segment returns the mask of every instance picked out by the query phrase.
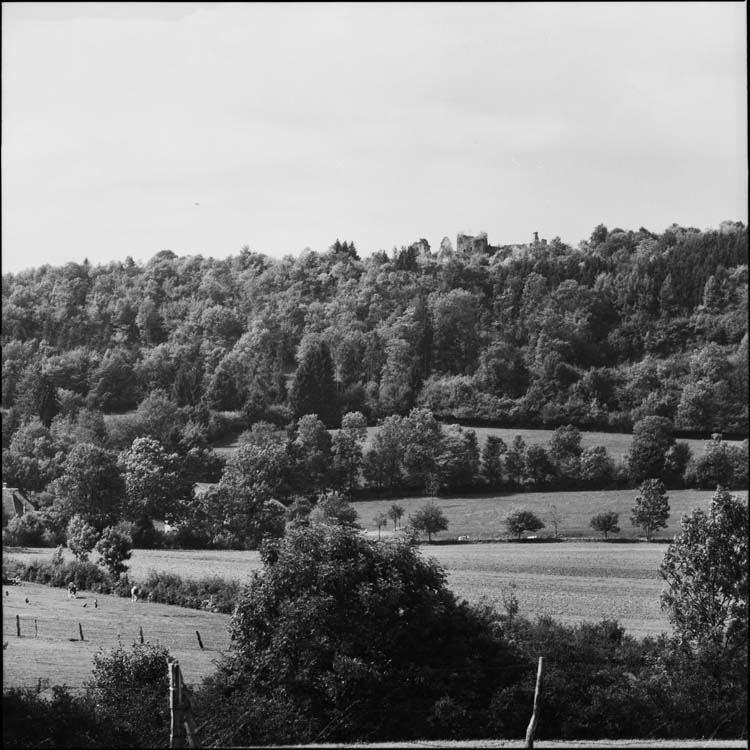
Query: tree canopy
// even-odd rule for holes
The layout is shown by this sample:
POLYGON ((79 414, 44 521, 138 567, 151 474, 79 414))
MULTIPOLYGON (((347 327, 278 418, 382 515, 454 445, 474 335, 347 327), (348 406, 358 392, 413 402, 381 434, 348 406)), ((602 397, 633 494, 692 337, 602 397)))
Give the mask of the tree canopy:
POLYGON ((231 623, 232 650, 217 679, 230 690, 222 715, 232 715, 232 706, 245 706, 243 712, 263 721, 217 721, 222 744, 253 744, 263 738, 264 726, 277 730, 286 723, 286 734, 293 741, 336 741, 367 737, 396 738, 443 736, 452 720, 470 722, 472 716, 487 709, 496 688, 513 682, 512 653, 489 614, 457 600, 445 585, 445 572, 433 561, 423 559, 410 541, 378 543, 343 527, 314 524, 289 531, 282 540, 266 544, 262 550, 263 570, 255 573, 240 599, 231 623))
POLYGON ((662 603, 679 634, 692 642, 713 642, 725 648, 747 647, 748 627, 748 506, 747 501, 719 487, 713 496, 709 510, 695 509, 681 520, 681 530, 669 547, 660 568, 660 573, 668 586, 662 594, 662 603))

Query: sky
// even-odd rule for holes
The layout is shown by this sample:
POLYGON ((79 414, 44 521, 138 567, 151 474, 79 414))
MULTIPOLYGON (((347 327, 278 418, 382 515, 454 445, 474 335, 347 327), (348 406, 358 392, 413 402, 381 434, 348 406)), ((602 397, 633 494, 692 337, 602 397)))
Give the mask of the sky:
POLYGON ((527 243, 534 233, 576 245, 598 225, 661 232, 673 223, 701 228, 748 219, 746 4, 742 3, 254 3, 2 3, 2 273, 87 259, 94 265, 130 257, 143 263, 161 250, 226 258, 244 247, 276 257, 326 249, 337 239, 354 241, 361 256, 427 239, 435 251, 444 236, 485 231, 491 244, 527 243))

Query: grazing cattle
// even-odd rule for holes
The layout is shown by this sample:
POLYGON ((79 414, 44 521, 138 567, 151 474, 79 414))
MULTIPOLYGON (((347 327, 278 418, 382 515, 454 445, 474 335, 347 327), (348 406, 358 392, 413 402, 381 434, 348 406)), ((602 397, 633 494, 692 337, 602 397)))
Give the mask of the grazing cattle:
POLYGON ((67 587, 68 597, 71 598, 76 598, 77 592, 77 588, 74 582, 70 581, 67 587))
POLYGON ((133 602, 137 602, 139 597, 142 593, 140 588, 137 586, 133 586, 131 589, 131 601, 133 602))

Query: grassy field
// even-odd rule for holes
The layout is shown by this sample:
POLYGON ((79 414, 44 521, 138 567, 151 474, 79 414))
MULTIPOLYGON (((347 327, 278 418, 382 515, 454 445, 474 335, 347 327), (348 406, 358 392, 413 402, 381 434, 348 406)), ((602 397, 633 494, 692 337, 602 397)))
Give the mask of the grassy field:
MULTIPOLYGON (((422 554, 436 558, 446 570, 449 587, 460 597, 476 603, 485 600, 503 610, 503 596, 513 584, 522 616, 548 615, 567 623, 615 618, 634 636, 654 635, 668 629, 668 622, 658 606, 662 584, 657 569, 666 549, 666 544, 646 544, 587 542, 565 542, 546 544, 500 542, 481 544, 423 545, 422 554)), ((137 580, 143 580, 150 570, 174 572, 188 578, 215 576, 246 582, 252 571, 262 567, 258 553, 244 551, 186 551, 136 550, 130 562, 130 574, 137 580)), ((51 550, 35 550, 12 552, 12 556, 29 561, 33 558, 49 558, 51 550)))
POLYGON ((657 570, 667 547, 663 544, 581 543, 441 545, 423 547, 424 553, 437 559, 446 570, 449 588, 461 597, 475 603, 485 600, 503 612, 503 595, 513 591, 519 601, 519 615, 532 618, 544 614, 567 624, 616 618, 630 635, 641 637, 669 630, 669 623, 660 608, 661 579, 657 570))
MULTIPOLYGON (((620 531, 615 537, 636 540, 643 533, 630 524, 630 515, 638 490, 595 491, 551 492, 535 492, 500 495, 438 498, 434 501, 443 511, 449 523, 448 531, 438 534, 436 538, 468 536, 473 540, 506 538, 507 532, 502 521, 513 510, 526 509, 536 513, 546 524, 546 528, 538 532, 538 536, 551 536, 555 532, 549 516, 551 506, 556 506, 561 519, 558 525, 558 534, 567 537, 602 537, 589 526, 592 515, 610 510, 618 512, 620 531)), ((713 492, 706 490, 681 490, 668 492, 671 512, 667 528, 659 530, 658 537, 671 539, 678 531, 681 517, 697 507, 708 508, 713 492)), ((374 516, 385 511, 396 501, 405 511, 402 523, 429 499, 425 497, 412 497, 363 501, 352 503, 359 514, 359 523, 366 529, 376 531, 374 516)), ((736 493, 746 497, 748 492, 736 493)))
POLYGON ((179 661, 186 683, 196 683, 214 671, 214 662, 229 645, 227 628, 230 616, 195 610, 143 602, 132 603, 129 599, 80 591, 75 599, 69 599, 65 590, 36 584, 24 583, 18 586, 3 586, 3 642, 8 644, 3 653, 3 686, 36 686, 38 680, 49 680, 51 684, 65 684, 78 689, 91 674, 93 656, 99 648, 115 648, 121 642, 125 647, 140 640, 140 627, 146 641, 166 646, 179 661), (200 632, 205 651, 200 649, 195 630, 200 632), (20 617, 21 637, 17 636, 16 615, 20 617), (84 641, 80 640, 79 624, 83 631, 84 641))

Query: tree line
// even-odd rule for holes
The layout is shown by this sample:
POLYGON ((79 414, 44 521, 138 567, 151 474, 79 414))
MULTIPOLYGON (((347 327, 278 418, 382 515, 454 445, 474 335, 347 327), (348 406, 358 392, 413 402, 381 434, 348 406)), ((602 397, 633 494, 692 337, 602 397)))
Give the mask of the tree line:
POLYGON ((688 445, 675 440, 671 423, 664 417, 645 417, 636 424, 630 450, 624 462, 616 462, 602 445, 583 448, 581 432, 571 425, 556 427, 547 445, 527 445, 520 435, 508 443, 490 434, 481 450, 474 430, 454 424, 442 425, 428 409, 415 408, 407 416, 391 415, 383 420, 366 448, 367 422, 362 412, 349 412, 341 420, 341 428, 331 431, 316 414, 307 414, 284 429, 261 420, 240 435, 238 449, 224 462, 209 449, 172 442, 166 445, 158 439, 158 429, 136 438, 124 450, 116 451, 101 424, 55 417, 49 428, 35 420, 18 429, 3 454, 3 475, 12 485, 28 490, 39 510, 10 521, 5 535, 6 543, 56 545, 77 536, 81 522, 92 528, 89 537, 119 524, 136 546, 146 547, 167 543, 154 529, 154 521, 171 524, 170 545, 190 547, 257 548, 265 536, 282 536, 287 525, 315 515, 352 523, 356 515, 348 503, 353 499, 377 496, 418 495, 436 496, 460 492, 595 489, 639 486, 646 481, 658 481, 670 488, 727 486, 737 490, 748 486, 748 441, 730 446, 717 433, 707 442, 702 455, 693 457, 688 445))

